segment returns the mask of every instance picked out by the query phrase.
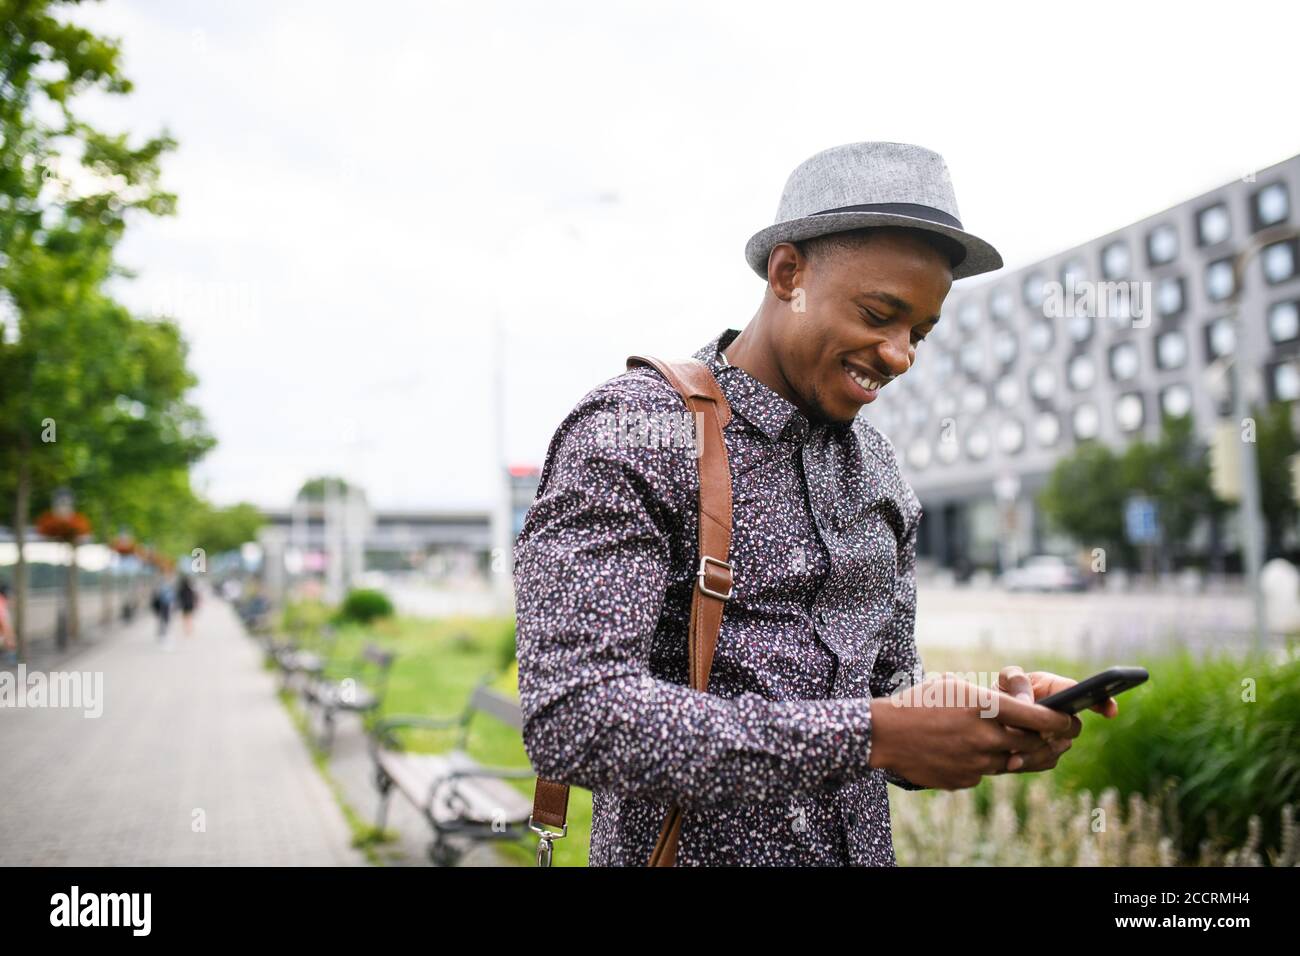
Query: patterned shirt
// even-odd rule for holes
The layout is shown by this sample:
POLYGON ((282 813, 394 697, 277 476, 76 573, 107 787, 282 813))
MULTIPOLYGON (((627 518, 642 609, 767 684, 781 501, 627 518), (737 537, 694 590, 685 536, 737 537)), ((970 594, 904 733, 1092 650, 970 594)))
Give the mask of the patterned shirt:
POLYGON ((675 430, 644 427, 686 413, 681 396, 652 367, 630 369, 590 391, 563 421, 550 442, 536 496, 514 548, 519 681, 526 751, 539 775, 593 791, 590 865, 646 865, 670 806, 684 808, 676 865, 895 865, 886 783, 921 789, 895 773, 871 768, 871 699, 917 682, 922 668, 914 638, 916 533, 922 507, 899 471, 893 446, 862 415, 846 425, 814 424, 790 402, 719 354, 739 332, 730 328, 695 354, 714 374, 734 413, 724 432, 731 472, 733 597, 726 603, 707 692, 689 688, 687 625, 699 561, 697 540, 699 480, 694 444, 665 440, 675 430))

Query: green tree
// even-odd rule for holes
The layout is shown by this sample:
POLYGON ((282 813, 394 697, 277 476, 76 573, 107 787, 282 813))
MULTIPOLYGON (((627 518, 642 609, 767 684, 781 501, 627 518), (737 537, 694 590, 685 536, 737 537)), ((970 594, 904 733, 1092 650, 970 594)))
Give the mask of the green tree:
POLYGON ((1267 530, 1267 557, 1282 554, 1285 530, 1293 526, 1297 515, 1296 503, 1292 495, 1290 457, 1300 450, 1291 420, 1291 403, 1274 402, 1264 409, 1255 409, 1258 464, 1261 492, 1261 508, 1264 513, 1267 530))
POLYGON ((266 523, 263 514, 256 506, 248 503, 241 503, 228 507, 214 507, 206 504, 200 510, 191 535, 196 547, 202 547, 209 556, 238 549, 244 543, 256 540, 257 532, 266 523))
MULTIPOLYGON (((181 407, 175 388, 154 379, 154 390, 131 388, 130 360, 140 356, 143 340, 171 335, 134 320, 104 293, 104 282, 120 272, 113 255, 131 214, 165 215, 174 211, 175 197, 159 186, 159 158, 176 144, 164 133, 133 146, 125 134, 100 131, 78 117, 73 104, 88 91, 125 96, 132 87, 121 73, 119 44, 62 20, 56 13, 75 4, 66 0, 0 0, 0 301, 7 325, 0 349, 0 488, 12 501, 12 523, 19 554, 15 575, 15 625, 23 642, 27 572, 23 547, 32 511, 56 485, 72 484, 101 496, 122 463, 112 453, 143 459, 168 441, 170 424, 188 420, 187 449, 154 460, 162 469, 201 452, 211 440, 202 435, 197 411, 181 407), (97 432, 109 406, 120 407, 122 398, 156 434, 121 446, 97 432)), ((172 360, 172 386, 188 375, 172 360)))
MULTIPOLYGON (((339 476, 316 476, 305 481, 297 493, 296 498, 300 500, 319 501, 324 499, 327 491, 343 495, 352 487, 349 482, 339 476)), ((358 492, 364 495, 362 489, 356 488, 358 492)))
POLYGON ((1122 482, 1127 494, 1141 494, 1151 497, 1157 504, 1163 551, 1173 560, 1185 554, 1189 539, 1197 521, 1224 509, 1211 490, 1208 447, 1196 438, 1192 417, 1162 416, 1160 436, 1153 442, 1135 442, 1129 445, 1120 459, 1122 482))
POLYGON ((87 408, 71 431, 80 457, 69 483, 105 540, 122 527, 143 540, 158 544, 165 538, 182 544, 203 508, 189 487, 188 468, 214 445, 200 411, 184 398, 196 381, 187 366, 187 347, 177 326, 171 321, 139 321, 113 302, 107 307, 116 335, 111 346, 97 350, 100 399, 87 408), (160 492, 159 483, 175 500, 137 502, 140 493, 153 497, 160 492), (131 513, 146 515, 143 524, 131 519, 131 513), (132 480, 160 475, 156 482, 132 480), (162 526, 159 508, 168 513, 162 526))
POLYGON ((1118 458, 1109 448, 1095 441, 1087 441, 1080 444, 1073 454, 1058 461, 1039 496, 1039 504, 1048 520, 1059 529, 1089 547, 1103 547, 1127 560, 1131 557, 1131 549, 1124 537, 1123 510, 1126 493, 1121 477, 1118 458))

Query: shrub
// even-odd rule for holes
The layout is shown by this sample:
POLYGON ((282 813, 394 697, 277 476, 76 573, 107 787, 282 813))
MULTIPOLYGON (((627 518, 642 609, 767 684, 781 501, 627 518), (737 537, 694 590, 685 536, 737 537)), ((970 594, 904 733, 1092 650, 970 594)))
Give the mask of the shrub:
POLYGON ((1141 688, 1119 698, 1120 714, 1112 721, 1084 715, 1087 726, 1052 774, 1055 783, 1069 790, 1098 793, 1113 786, 1124 799, 1136 794, 1152 797, 1163 792, 1166 781, 1173 781, 1171 814, 1178 822, 1172 835, 1182 856, 1195 856, 1207 840, 1216 845, 1241 845, 1252 838, 1251 817, 1260 817, 1255 838, 1265 849, 1281 846, 1283 806, 1300 803, 1300 657, 1293 652, 1197 660, 1187 653, 1149 665, 1151 680, 1141 688))
POLYGON ((378 619, 394 616, 394 608, 389 598, 381 591, 373 589, 357 589, 349 592, 340 609, 338 617, 341 622, 351 622, 366 624, 378 619))

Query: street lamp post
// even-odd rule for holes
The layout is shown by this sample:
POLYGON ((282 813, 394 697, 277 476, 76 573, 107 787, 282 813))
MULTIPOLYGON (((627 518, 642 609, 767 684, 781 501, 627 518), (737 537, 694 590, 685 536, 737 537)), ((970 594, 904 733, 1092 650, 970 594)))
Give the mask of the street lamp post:
MULTIPOLYGON (((1267 629, 1263 594, 1260 585, 1263 546, 1261 498, 1258 480, 1258 461, 1255 443, 1243 441, 1240 454, 1241 488, 1240 518, 1242 525, 1244 569, 1252 604, 1255 649, 1262 650, 1267 640, 1267 629)), ((1284 227, 1263 231, 1255 236, 1247 246, 1233 257, 1233 288, 1228 300, 1230 324, 1234 327, 1236 358, 1230 365, 1233 414, 1237 428, 1249 415, 1249 404, 1246 392, 1253 376, 1252 371, 1243 367, 1243 358, 1249 361, 1252 354, 1246 346, 1251 330, 1250 323, 1240 320, 1240 297, 1248 263, 1265 246, 1300 236, 1300 230, 1284 227)))
MULTIPOLYGON (((74 538, 68 542, 70 559, 65 585, 64 598, 56 624, 56 647, 61 650, 66 647, 69 639, 75 639, 77 632, 76 583, 77 567, 77 546, 74 538)), ((68 487, 60 487, 53 491, 51 499, 51 511, 54 516, 66 521, 74 515, 74 495, 68 487)))

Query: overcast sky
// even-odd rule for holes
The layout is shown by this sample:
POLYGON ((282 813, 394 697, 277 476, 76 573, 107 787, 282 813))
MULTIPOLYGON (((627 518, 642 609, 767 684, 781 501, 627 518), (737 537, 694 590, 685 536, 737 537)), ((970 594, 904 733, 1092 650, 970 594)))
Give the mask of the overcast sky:
POLYGON ((742 259, 746 239, 772 220, 786 175, 804 158, 833 144, 870 139, 921 143, 945 155, 965 225, 996 244, 1013 270, 1300 152, 1293 50, 1300 17, 1284 4, 1146 4, 796 3, 504 3, 109 0, 76 16, 123 41, 132 97, 92 105, 99 121, 143 135, 167 126, 181 146, 166 162, 166 185, 180 195, 178 217, 136 224, 121 253, 140 276, 117 291, 139 313, 174 313, 191 343, 200 402, 221 444, 198 469, 198 482, 214 500, 284 504, 307 475, 332 471, 363 482, 379 506, 486 507, 494 498, 493 374, 503 370, 508 460, 540 465, 553 429, 584 392, 621 371, 630 352, 685 356, 728 326, 741 328, 757 308, 763 286, 742 259), (493 325, 506 329, 502 362, 493 358, 493 325))

